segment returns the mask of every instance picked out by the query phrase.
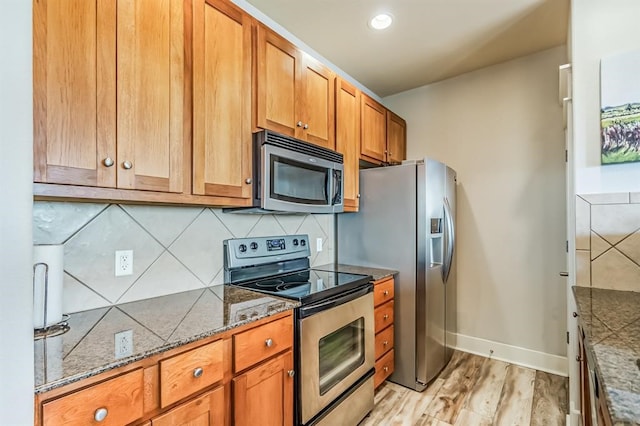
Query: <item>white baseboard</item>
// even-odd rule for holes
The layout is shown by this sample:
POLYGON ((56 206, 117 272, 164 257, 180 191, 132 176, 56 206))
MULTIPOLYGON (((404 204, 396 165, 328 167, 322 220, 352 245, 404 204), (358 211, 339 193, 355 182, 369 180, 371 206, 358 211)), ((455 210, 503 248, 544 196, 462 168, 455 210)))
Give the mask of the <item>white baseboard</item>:
POLYGON ((448 342, 453 342, 452 346, 461 351, 475 354, 496 359, 510 363, 562 376, 568 377, 568 362, 567 357, 559 356, 501 343, 475 337, 459 334, 448 334, 447 339, 448 342))

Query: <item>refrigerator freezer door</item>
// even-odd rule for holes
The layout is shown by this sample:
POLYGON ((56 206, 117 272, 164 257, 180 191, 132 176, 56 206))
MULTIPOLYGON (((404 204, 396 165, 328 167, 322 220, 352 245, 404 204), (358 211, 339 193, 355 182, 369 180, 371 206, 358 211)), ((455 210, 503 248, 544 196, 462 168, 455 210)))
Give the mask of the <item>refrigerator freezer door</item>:
POLYGON ((418 166, 417 194, 418 216, 418 225, 417 242, 418 248, 416 290, 416 382, 425 385, 435 377, 444 366, 445 354, 444 346, 445 342, 445 289, 442 278, 443 264, 445 260, 445 220, 443 204, 445 189, 446 165, 426 158, 424 164, 418 166), (439 221, 443 226, 432 228, 425 225, 439 221), (420 249, 422 245, 426 246, 425 250, 420 249), (425 224, 422 228, 419 224, 425 224))

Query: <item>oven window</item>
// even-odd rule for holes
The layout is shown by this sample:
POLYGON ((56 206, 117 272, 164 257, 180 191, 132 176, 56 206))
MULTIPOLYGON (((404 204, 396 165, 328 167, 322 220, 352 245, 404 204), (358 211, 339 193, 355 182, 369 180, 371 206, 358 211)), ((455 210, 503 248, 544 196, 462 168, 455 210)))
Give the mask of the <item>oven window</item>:
POLYGON ((289 159, 275 155, 270 155, 271 178, 270 187, 270 197, 279 200, 291 202, 318 205, 324 205, 328 204, 327 185, 330 169, 325 168, 302 163, 289 159))
POLYGON ((320 395, 323 395, 360 366, 364 363, 365 356, 364 333, 364 319, 362 317, 354 321, 324 337, 319 340, 319 376, 320 395))

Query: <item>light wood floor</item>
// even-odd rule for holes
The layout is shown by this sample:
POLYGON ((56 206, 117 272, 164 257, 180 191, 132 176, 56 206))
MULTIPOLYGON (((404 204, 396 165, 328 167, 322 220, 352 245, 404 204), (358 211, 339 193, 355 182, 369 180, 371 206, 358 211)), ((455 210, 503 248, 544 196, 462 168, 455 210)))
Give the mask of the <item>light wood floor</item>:
POLYGON ((371 414, 361 422, 359 426, 384 425, 483 426, 487 425, 542 426, 564 425, 566 421, 568 378, 558 376, 467 353, 456 351, 448 365, 423 393, 419 393, 387 381, 375 393, 375 407, 371 414))

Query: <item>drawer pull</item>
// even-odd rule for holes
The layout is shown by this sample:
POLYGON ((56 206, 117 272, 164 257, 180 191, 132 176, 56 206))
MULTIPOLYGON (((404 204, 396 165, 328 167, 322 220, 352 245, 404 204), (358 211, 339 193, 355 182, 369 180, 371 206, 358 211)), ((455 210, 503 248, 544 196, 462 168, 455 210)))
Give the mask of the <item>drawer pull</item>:
POLYGON ((95 411, 94 418, 97 422, 101 422, 106 418, 108 414, 108 410, 106 408, 102 407, 103 408, 100 408, 95 411))
POLYGON ((389 317, 388 313, 387 315, 386 313, 383 317, 384 320, 387 320, 389 317))
POLYGON ((383 293, 384 296, 388 296, 389 295, 389 291, 388 290, 384 290, 383 293))
POLYGON ((265 346, 269 348, 273 346, 273 340, 270 338, 269 338, 265 340, 265 346))
POLYGON ((383 341, 383 345, 385 348, 388 344, 388 341, 383 341))
POLYGON ((203 372, 203 368, 199 367, 193 370, 193 376, 194 378, 198 378, 202 376, 203 372))
POLYGON ((389 369, 388 366, 384 366, 383 369, 383 370, 385 373, 388 372, 389 369))
POLYGON ((293 370, 289 370, 288 373, 289 377, 294 377, 295 373, 295 371, 293 370))

